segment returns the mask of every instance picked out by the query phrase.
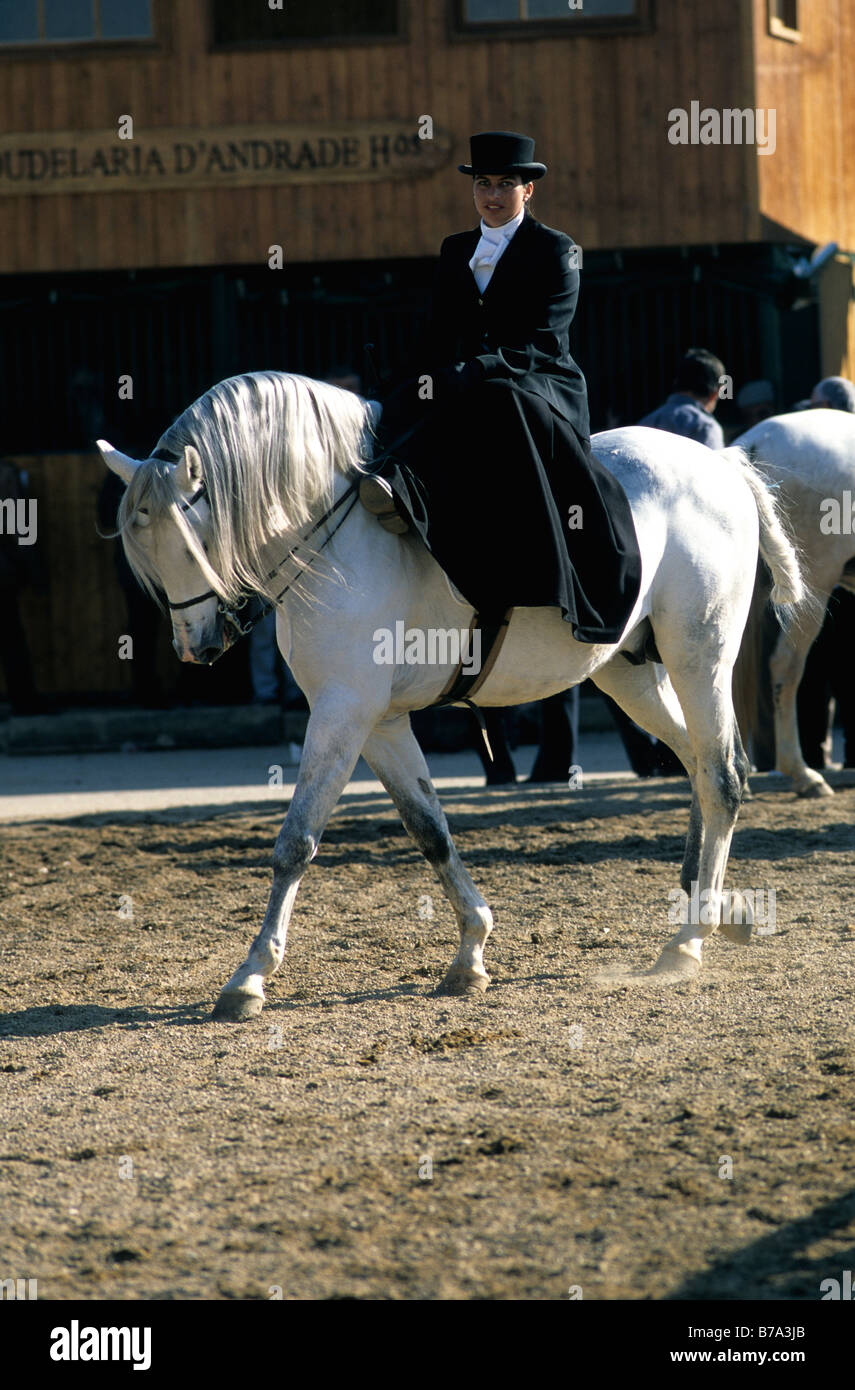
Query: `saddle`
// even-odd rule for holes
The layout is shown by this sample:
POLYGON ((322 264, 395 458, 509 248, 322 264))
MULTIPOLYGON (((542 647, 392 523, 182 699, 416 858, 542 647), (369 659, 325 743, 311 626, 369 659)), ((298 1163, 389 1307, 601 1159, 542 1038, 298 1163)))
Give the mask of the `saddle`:
POLYGON ((376 518, 384 529, 393 534, 399 535, 404 534, 411 529, 408 519, 398 510, 395 493, 387 480, 379 475, 371 475, 363 478, 359 486, 359 498, 364 508, 376 518))

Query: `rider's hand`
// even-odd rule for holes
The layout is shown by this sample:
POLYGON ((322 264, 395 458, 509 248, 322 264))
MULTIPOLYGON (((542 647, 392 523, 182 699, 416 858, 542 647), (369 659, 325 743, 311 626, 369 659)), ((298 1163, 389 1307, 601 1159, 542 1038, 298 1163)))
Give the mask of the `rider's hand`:
POLYGON ((463 397, 470 388, 485 378, 482 364, 476 359, 465 363, 461 362, 449 367, 445 367, 432 374, 433 390, 434 399, 443 404, 455 401, 463 397))

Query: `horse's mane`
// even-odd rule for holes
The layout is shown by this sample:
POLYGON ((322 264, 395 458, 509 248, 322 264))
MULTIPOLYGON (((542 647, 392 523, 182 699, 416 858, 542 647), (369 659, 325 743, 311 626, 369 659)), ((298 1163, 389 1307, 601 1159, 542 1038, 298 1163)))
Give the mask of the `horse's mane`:
POLYGON ((139 510, 147 511, 152 524, 169 515, 180 530, 209 585, 230 602, 245 590, 263 590, 268 569, 262 550, 273 536, 291 537, 331 506, 336 475, 352 476, 359 473, 370 450, 371 408, 366 400, 339 388, 299 375, 264 370, 222 380, 187 408, 161 436, 151 459, 138 467, 123 497, 118 514, 118 525, 128 562, 145 588, 156 595, 158 580, 147 548, 141 543, 142 527, 133 520, 139 510), (186 445, 192 445, 200 455, 212 518, 210 559, 182 508, 173 465, 182 459, 186 445))

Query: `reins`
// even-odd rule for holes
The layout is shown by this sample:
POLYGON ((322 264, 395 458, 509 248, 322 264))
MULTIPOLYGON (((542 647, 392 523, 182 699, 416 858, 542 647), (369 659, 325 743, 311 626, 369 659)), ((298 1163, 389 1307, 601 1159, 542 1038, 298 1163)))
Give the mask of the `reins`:
MULTIPOLYGON (((289 590, 300 575, 294 575, 273 600, 256 595, 247 595, 231 606, 220 600, 217 609, 239 637, 249 634, 254 626, 270 613, 289 590), (252 611, 241 619, 237 615, 249 605, 252 611)), ((350 498, 350 504, 318 548, 318 553, 324 549, 346 519, 356 502, 358 480, 349 485, 339 498, 318 520, 307 534, 301 538, 266 576, 266 582, 273 580, 287 562, 294 558, 301 546, 305 547, 312 537, 343 505, 350 498)), ((214 590, 209 590, 190 599, 176 603, 166 600, 168 608, 172 611, 182 610, 217 596, 214 590)), ((207 492, 207 485, 203 482, 191 498, 180 506, 183 511, 189 511, 207 492)), ((212 660, 219 659, 221 652, 212 660)), ((306 572, 304 567, 299 574, 306 572)))

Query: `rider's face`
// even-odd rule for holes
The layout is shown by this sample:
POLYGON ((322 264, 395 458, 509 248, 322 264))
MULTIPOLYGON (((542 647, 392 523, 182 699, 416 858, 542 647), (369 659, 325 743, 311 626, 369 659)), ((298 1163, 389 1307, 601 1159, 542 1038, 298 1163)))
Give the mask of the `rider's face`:
POLYGON ((518 215, 533 191, 533 182, 523 183, 518 174, 493 175, 478 174, 473 177, 473 193, 476 209, 488 227, 499 227, 510 221, 518 215))

